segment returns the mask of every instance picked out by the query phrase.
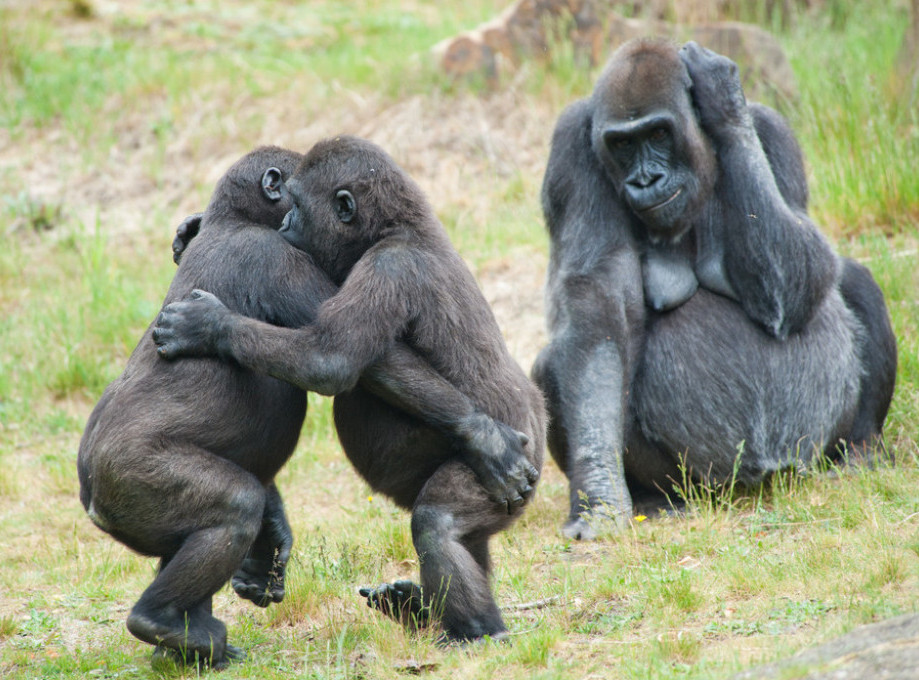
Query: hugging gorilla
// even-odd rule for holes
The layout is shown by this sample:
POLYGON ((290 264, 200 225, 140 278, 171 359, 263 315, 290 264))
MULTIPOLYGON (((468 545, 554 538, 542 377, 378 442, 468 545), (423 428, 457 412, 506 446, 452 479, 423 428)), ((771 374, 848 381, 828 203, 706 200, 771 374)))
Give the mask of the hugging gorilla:
POLYGON ((681 462, 692 479, 721 484, 733 478, 744 486, 759 483, 778 469, 807 464, 819 456, 866 458, 885 452, 880 434, 893 392, 897 351, 883 296, 867 269, 835 254, 805 213, 808 193, 800 147, 784 119, 770 108, 745 102, 735 63, 691 42, 680 49, 664 41, 640 40, 624 44, 610 59, 591 96, 568 107, 557 124, 543 187, 543 207, 551 242, 547 292, 550 343, 539 355, 532 374, 546 395, 550 418, 548 446, 570 481, 570 514, 563 531, 571 538, 591 538, 608 513, 621 522, 631 514, 633 497, 665 494, 682 479, 681 462))
MULTIPOLYGON (((90 417, 77 453, 81 501, 95 524, 132 549, 161 559, 157 575, 132 609, 126 625, 137 638, 157 646, 156 654, 219 668, 244 654, 226 641, 226 626, 211 613, 212 596, 230 578, 237 594, 263 607, 284 597, 284 574, 293 539, 274 477, 294 450, 306 411, 305 392, 288 383, 209 358, 167 363, 157 358, 150 327, 130 357, 125 372, 108 387, 90 417)), ((284 184, 303 156, 277 147, 263 147, 241 158, 220 180, 206 212, 182 223, 174 248, 179 267, 164 302, 183 298, 199 286, 214 291, 234 310, 274 324, 299 328, 315 320, 319 305, 338 289, 307 255, 283 239, 277 231, 292 205, 284 184)), ((440 446, 436 454, 470 464, 493 498, 489 510, 503 500, 516 515, 537 476, 523 449, 524 435, 490 418, 419 354, 395 340, 382 347, 362 371, 347 401, 336 401, 336 419, 372 425, 366 436, 403 441, 412 436, 432 461, 435 457, 423 444, 440 446)), ((430 474, 432 463, 393 473, 382 460, 378 478, 430 474)), ((534 433, 540 422, 519 420, 534 433)), ((471 511, 485 512, 468 498, 471 511)))
MULTIPOLYGON (((412 536, 421 567, 421 587, 407 580, 363 590, 369 604, 411 625, 425 625, 435 612, 448 641, 506 636, 506 628, 490 590, 490 537, 518 518, 536 483, 543 458, 545 418, 542 396, 509 355, 491 310, 417 185, 379 147, 358 138, 341 137, 320 142, 308 153, 287 184, 292 205, 279 234, 311 256, 339 290, 320 305, 315 320, 298 328, 285 328, 233 311, 212 294, 198 291, 193 298, 165 306, 152 334, 162 357, 217 357, 261 375, 270 375, 305 389, 335 396, 334 415, 340 442, 350 461, 371 486, 412 512, 412 536), (445 383, 471 402, 472 408, 439 409, 420 422, 395 399, 386 403, 357 381, 400 342, 424 360, 445 383), (468 446, 459 451, 455 440, 427 424, 442 418, 468 446), (488 443, 487 451, 467 451, 479 448, 476 442, 488 443)), ((401 396, 419 408, 427 402, 406 390, 401 396)))

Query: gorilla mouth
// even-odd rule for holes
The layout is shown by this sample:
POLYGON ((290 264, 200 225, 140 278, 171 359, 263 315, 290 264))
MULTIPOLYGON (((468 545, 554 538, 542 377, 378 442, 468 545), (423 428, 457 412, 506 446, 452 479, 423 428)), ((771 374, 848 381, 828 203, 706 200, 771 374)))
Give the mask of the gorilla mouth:
POLYGON ((674 201, 682 192, 682 186, 673 194, 670 197, 659 203, 643 210, 642 212, 649 213, 660 209, 666 206, 674 201))

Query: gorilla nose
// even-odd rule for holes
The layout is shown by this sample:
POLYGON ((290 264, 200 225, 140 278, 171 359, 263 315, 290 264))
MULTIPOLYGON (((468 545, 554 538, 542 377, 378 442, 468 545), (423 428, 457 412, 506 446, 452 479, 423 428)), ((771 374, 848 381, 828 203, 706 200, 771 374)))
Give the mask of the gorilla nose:
POLYGON ((647 189, 653 186, 664 177, 663 173, 656 172, 654 173, 642 173, 634 175, 627 180, 627 184, 636 189, 647 189))

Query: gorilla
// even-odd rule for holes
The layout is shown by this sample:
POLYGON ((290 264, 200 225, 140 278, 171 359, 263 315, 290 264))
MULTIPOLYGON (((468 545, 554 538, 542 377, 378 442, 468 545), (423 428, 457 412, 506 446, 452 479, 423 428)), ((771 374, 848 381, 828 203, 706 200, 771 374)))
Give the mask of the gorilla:
POLYGON ((557 122, 542 190, 543 208, 551 243, 546 293, 550 342, 539 355, 531 375, 545 393, 549 415, 548 449, 570 481, 570 515, 562 531, 570 538, 591 539, 606 520, 622 523, 632 513, 633 501, 667 503, 666 494, 686 477, 695 482, 755 485, 783 468, 805 467, 821 457, 866 459, 886 454, 880 434, 892 395, 896 370, 896 347, 883 295, 866 268, 836 255, 806 214, 808 192, 801 150, 787 122, 772 108, 745 102, 735 63, 692 42, 679 49, 668 42, 646 39, 626 43, 613 54, 590 96, 568 107, 557 122))
MULTIPOLYGON (((212 596, 230 577, 236 593, 262 607, 284 598, 284 575, 293 537, 273 478, 294 451, 306 410, 305 392, 291 384, 220 360, 203 358, 171 363, 158 360, 149 328, 132 354, 122 375, 109 385, 89 418, 77 455, 81 502, 96 525, 135 551, 160 558, 159 573, 132 609, 126 624, 134 636, 157 647, 153 655, 218 668, 245 654, 226 642, 226 626, 211 613, 212 596)), ((277 232, 292 204, 283 184, 303 158, 300 154, 274 147, 262 147, 240 159, 219 182, 205 213, 188 218, 179 228, 173 248, 179 267, 164 302, 181 299, 201 285, 215 292, 234 310, 279 326, 298 327, 314 322, 320 303, 333 296, 337 288, 307 254, 291 245, 277 232), (200 226, 201 234, 182 252, 200 226)), ((378 429, 370 436, 404 435, 407 422, 451 448, 455 456, 487 461, 476 469, 496 498, 509 498, 507 461, 525 460, 521 433, 488 417, 418 354, 401 343, 391 342, 367 365, 355 390, 363 401, 337 405, 340 418, 362 418, 369 409, 378 429), (401 416, 394 425, 384 419, 396 408, 401 416)), ((519 480, 513 479, 513 499, 518 497, 519 480)))
POLYGON ((339 438, 348 459, 373 488, 411 511, 412 537, 420 561, 421 585, 406 580, 360 591, 369 605, 414 627, 440 622, 444 642, 506 637, 507 630, 490 590, 490 536, 510 526, 529 500, 543 461, 545 416, 542 396, 509 354, 491 310, 417 184, 380 148, 363 139, 344 136, 318 142, 309 152, 287 184, 293 204, 279 233, 292 244, 310 255, 340 289, 320 306, 315 321, 300 328, 283 328, 233 311, 212 294, 199 291, 192 298, 165 306, 152 334, 161 357, 217 357, 311 390, 335 396, 334 416, 339 438), (522 432, 523 457, 509 447, 505 456, 460 455, 447 437, 355 385, 362 374, 400 339, 473 403, 479 412, 522 432))

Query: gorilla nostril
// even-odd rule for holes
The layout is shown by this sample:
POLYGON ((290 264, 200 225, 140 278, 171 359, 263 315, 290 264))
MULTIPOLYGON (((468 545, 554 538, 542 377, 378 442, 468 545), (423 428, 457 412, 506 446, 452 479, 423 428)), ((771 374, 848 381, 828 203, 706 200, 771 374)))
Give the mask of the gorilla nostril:
POLYGON ((634 189, 643 190, 651 188, 664 177, 663 173, 655 173, 651 174, 647 173, 641 173, 627 180, 627 184, 634 189))

